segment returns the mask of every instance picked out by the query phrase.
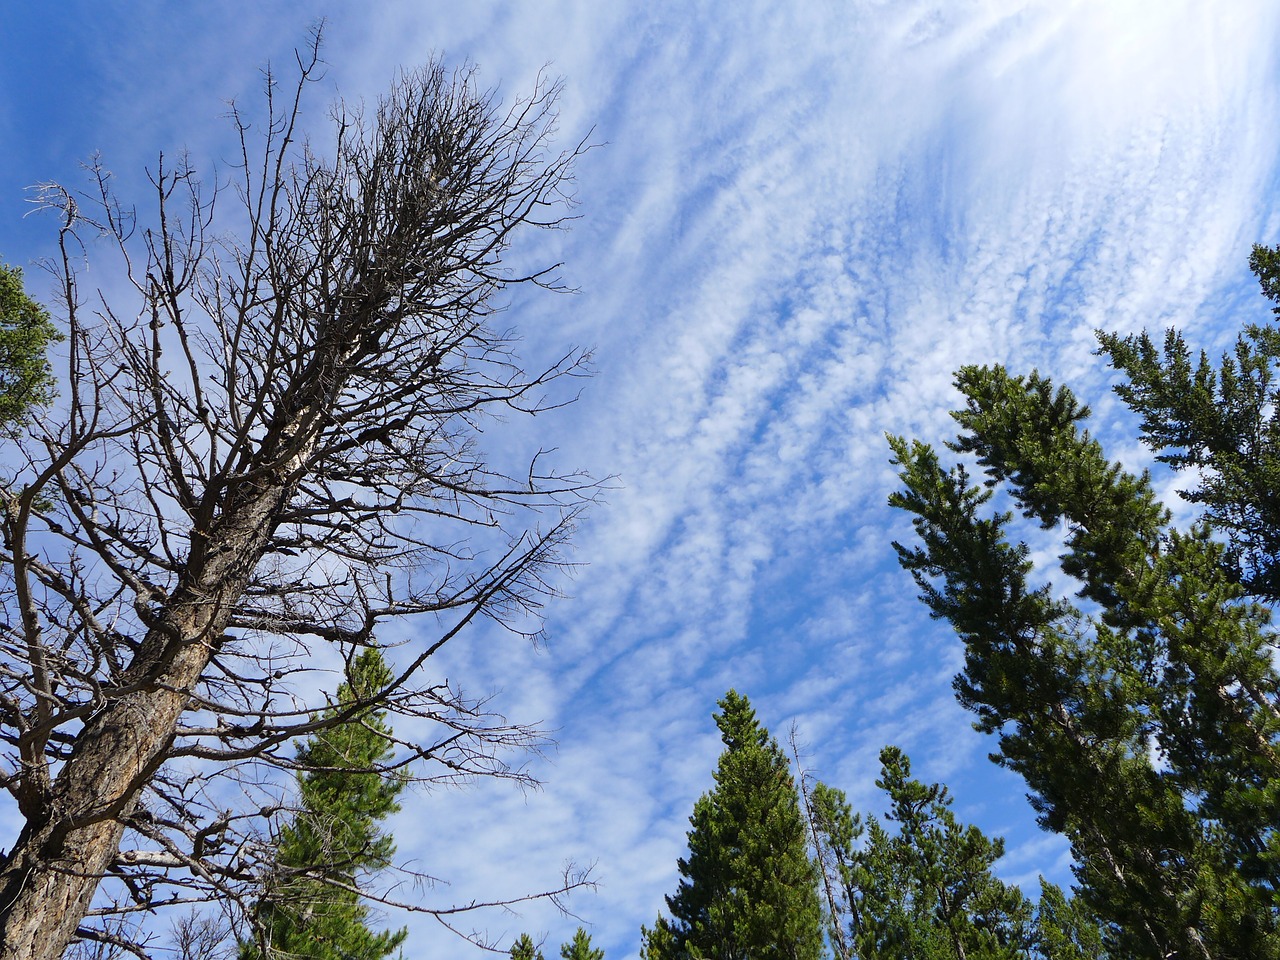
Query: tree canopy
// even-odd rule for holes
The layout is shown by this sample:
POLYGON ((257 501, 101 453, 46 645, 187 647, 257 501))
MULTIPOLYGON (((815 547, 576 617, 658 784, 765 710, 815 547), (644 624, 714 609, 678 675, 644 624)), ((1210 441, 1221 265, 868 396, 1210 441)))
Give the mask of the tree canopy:
POLYGON ((890 438, 903 485, 890 502, 912 514, 918 545, 895 547, 934 616, 949 621, 965 643, 965 667, 954 683, 960 702, 976 714, 978 730, 997 736, 996 760, 1025 777, 1041 824, 1070 838, 1081 898, 1104 923, 1107 948, 1118 957, 1280 956, 1280 846, 1275 815, 1280 794, 1280 689, 1269 610, 1250 599, 1232 563, 1231 529, 1205 522, 1185 531, 1174 529, 1146 474, 1132 474, 1108 459, 1083 425, 1090 413, 1070 392, 1039 375, 1013 376, 1000 367, 965 367, 955 379, 967 405, 953 414, 962 432, 948 448, 976 460, 984 481, 975 485, 964 464, 946 469, 929 445, 890 438), (1076 598, 1057 595, 1032 564, 1028 545, 1012 536, 1014 512, 991 508, 997 489, 1023 517, 1064 535, 1059 571, 1080 586, 1076 598))

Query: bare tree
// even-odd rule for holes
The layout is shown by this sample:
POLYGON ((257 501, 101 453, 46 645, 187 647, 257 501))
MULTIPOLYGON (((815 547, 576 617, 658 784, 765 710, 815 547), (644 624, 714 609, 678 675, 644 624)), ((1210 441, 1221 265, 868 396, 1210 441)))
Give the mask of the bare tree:
POLYGON ((821 879, 823 896, 826 902, 827 941, 833 960, 850 960, 853 956, 853 949, 846 932, 846 920, 852 912, 853 901, 846 883, 847 870, 829 841, 836 825, 829 821, 827 804, 815 803, 815 790, 819 800, 835 799, 833 791, 815 777, 804 765, 802 760, 798 725, 793 719, 787 739, 795 765, 795 775, 812 858, 821 879))
MULTIPOLYGON (((507 111, 465 71, 453 74, 438 63, 400 78, 372 114, 339 104, 332 113, 334 140, 320 149, 297 135, 303 92, 319 77, 318 36, 289 92, 268 77, 268 119, 258 127, 234 111, 241 152, 231 184, 205 194, 190 162, 162 163, 152 176, 155 210, 149 226, 116 201, 100 165, 89 196, 48 185, 41 199, 61 212, 60 307, 68 336, 63 415, 45 418, 3 452, 0 572, 0 776, 25 824, 0 863, 0 959, 57 958, 76 939, 146 955, 146 944, 128 939, 131 921, 167 905, 250 898, 270 856, 270 826, 297 738, 378 708, 409 717, 397 759, 426 779, 528 775, 505 756, 538 743, 537 731, 508 722, 428 671, 430 657, 478 617, 530 632, 576 512, 593 494, 585 477, 544 472, 540 455, 517 477, 482 460, 476 437, 495 412, 537 413, 553 404, 552 382, 581 373, 586 357, 571 351, 549 369, 526 373, 494 318, 497 294, 516 282, 556 287, 555 268, 513 275, 499 259, 519 228, 561 226, 569 215, 572 161, 585 149, 551 150, 558 85, 543 83, 507 111), (393 652, 394 679, 370 696, 328 713, 318 692, 336 685, 315 672, 377 643, 381 623, 416 615, 419 639, 393 652), (130 285, 126 303, 82 292, 76 271, 93 231, 120 257, 130 285), (234 234, 220 231, 229 195, 234 234)), ((467 904, 428 909, 451 927, 467 904)))

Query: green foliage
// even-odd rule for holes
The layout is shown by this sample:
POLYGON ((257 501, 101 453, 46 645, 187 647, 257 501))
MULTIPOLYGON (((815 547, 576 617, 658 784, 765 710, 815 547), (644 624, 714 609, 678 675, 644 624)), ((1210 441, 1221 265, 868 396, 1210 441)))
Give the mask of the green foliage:
POLYGON ((853 812, 844 792, 817 781, 805 796, 812 834, 815 860, 827 901, 828 943, 835 960, 847 960, 855 955, 850 935, 856 936, 862 922, 857 907, 860 899, 859 886, 861 879, 858 867, 858 843, 864 832, 860 815, 853 812))
POLYGON ((590 935, 580 926, 576 931, 571 941, 562 945, 560 949, 560 953, 563 960, 604 960, 604 950, 592 948, 590 935))
POLYGON ((889 438, 904 486, 889 502, 911 513, 919 547, 895 546, 935 617, 949 620, 965 644, 965 667, 954 683, 961 702, 976 714, 978 729, 998 737, 996 760, 1024 776, 1041 824, 1070 838, 1084 906, 1105 923, 1105 946, 1113 955, 1128 957, 1280 957, 1280 844, 1276 830, 1280 678, 1272 661, 1268 611, 1248 601, 1225 561, 1228 551, 1204 524, 1185 534, 1173 530, 1145 475, 1134 476, 1109 461, 1081 425, 1089 413, 1069 392, 1038 376, 1012 377, 999 367, 965 367, 955 379, 968 404, 954 415, 963 432, 950 449, 974 456, 985 474, 983 486, 972 485, 963 466, 945 471, 929 446, 889 438), (1066 533, 1060 569, 1081 584, 1082 610, 1046 586, 1032 587, 1028 547, 1009 538, 1013 514, 989 509, 997 486, 1026 518, 1066 533))
POLYGON ((831 944, 836 960, 1016 960, 1036 957, 1045 960, 1098 960, 1103 956, 1099 931, 1078 902, 1066 899, 1058 888, 1045 884, 1038 910, 1018 889, 999 880, 992 869, 1003 853, 1003 840, 987 838, 977 827, 961 825, 950 810, 951 799, 944 785, 926 785, 910 777, 910 761, 896 747, 887 747, 881 752, 882 774, 876 785, 886 792, 890 807, 882 820, 853 813, 841 791, 817 783, 810 795, 818 857, 833 890, 831 944))
POLYGON ((660 916, 652 929, 642 925, 641 930, 641 945, 639 953, 641 960, 669 960, 682 956, 672 925, 660 916))
POLYGON ((509 951, 512 960, 545 960, 542 952, 527 933, 522 933, 513 944, 509 951))
POLYGON ((1041 877, 1041 896, 1037 907, 1035 937, 1037 955, 1047 960, 1101 960, 1106 957, 1101 931, 1096 921, 1088 912, 1080 898, 1067 898, 1059 887, 1046 881, 1041 877))
POLYGON ((54 394, 54 381, 45 358, 47 345, 62 338, 52 323, 46 310, 25 294, 21 269, 0 264, 0 431, 7 431, 27 420, 33 407, 49 403, 54 394))
MULTIPOLYGON (((1207 522, 1230 538, 1231 546, 1224 559, 1253 594, 1275 601, 1280 599, 1280 461, 1280 393, 1274 380, 1280 364, 1280 331, 1273 323, 1248 325, 1215 368, 1203 350, 1195 360, 1181 333, 1168 329, 1161 351, 1147 334, 1128 337, 1099 333, 1100 349, 1129 380, 1115 390, 1142 419, 1142 435, 1147 444, 1160 453, 1158 459, 1180 470, 1191 469, 1200 483, 1183 495, 1192 502, 1204 504, 1207 522)), ((1280 249, 1255 246, 1250 264, 1275 314, 1280 315, 1280 249)))
POLYGON ((898 827, 892 834, 876 818, 869 819, 867 844, 859 859, 862 900, 858 910, 861 921, 855 940, 858 956, 928 960, 1014 960, 1028 954, 1032 944, 1032 907, 1017 888, 1007 886, 992 874, 992 866, 1003 854, 1003 841, 988 839, 976 826, 962 827, 949 808, 951 801, 945 786, 924 784, 910 777, 910 762, 896 747, 887 747, 881 752, 882 774, 876 785, 887 793, 891 806, 885 819, 898 827))
POLYGON ((804 822, 788 763, 777 743, 758 722, 748 700, 731 690, 719 703, 722 712, 715 716, 725 747, 714 776, 716 786, 698 800, 690 820, 688 857, 679 861, 680 883, 676 894, 665 898, 672 919, 660 917, 652 930, 644 929, 642 955, 647 960, 693 960, 817 960, 822 950, 822 921, 815 868, 808 858, 804 822))
MULTIPOLYGON (((254 923, 261 932, 261 942, 242 946, 241 960, 272 960, 303 957, 312 960, 379 960, 397 950, 408 931, 374 933, 366 924, 370 912, 357 891, 361 877, 389 866, 394 852, 393 839, 379 830, 378 822, 400 809, 396 799, 405 781, 380 769, 393 753, 389 728, 381 711, 355 710, 349 718, 311 737, 299 751, 299 809, 293 821, 280 830, 274 876, 256 908, 254 923)), ((330 718, 340 716, 390 683, 391 674, 377 649, 368 649, 352 662, 348 681, 339 688, 337 702, 325 715, 330 718)))

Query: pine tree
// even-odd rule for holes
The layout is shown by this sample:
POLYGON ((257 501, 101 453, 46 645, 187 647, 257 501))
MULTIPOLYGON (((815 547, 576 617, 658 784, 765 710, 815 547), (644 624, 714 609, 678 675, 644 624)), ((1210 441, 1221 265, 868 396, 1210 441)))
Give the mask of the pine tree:
POLYGON ((1036 955, 1047 960, 1104 960, 1107 956, 1101 931, 1096 920, 1089 912, 1080 897, 1066 897, 1060 887, 1040 877, 1041 894, 1036 912, 1036 955))
POLYGON ((513 944, 509 951, 511 960, 545 960, 542 952, 527 933, 522 933, 513 944))
MULTIPOLYGON (((391 865, 394 841, 377 824, 400 808, 396 799, 405 782, 381 769, 394 752, 382 711, 353 711, 350 719, 311 738, 299 751, 299 809, 293 820, 279 832, 275 872, 255 910, 256 941, 242 946, 241 960, 295 960, 382 960, 404 942, 407 930, 375 932, 368 927, 369 911, 356 891, 365 876, 391 865)), ((368 649, 352 662, 349 678, 339 689, 336 703, 327 713, 337 715, 384 689, 391 679, 390 671, 377 649, 368 649)))
POLYGON ((822 921, 815 868, 808 857, 804 822, 786 757, 768 731, 760 725, 747 699, 732 690, 719 702, 721 711, 715 718, 725 746, 714 775, 715 787, 697 801, 690 821, 688 857, 679 861, 680 883, 677 892, 665 899, 672 918, 659 917, 653 930, 643 930, 645 960, 683 960, 689 958, 725 960, 817 960, 822 951, 822 921))
POLYGON ((576 931, 571 941, 562 945, 560 949, 560 953, 563 960, 604 960, 604 951, 592 947, 590 935, 580 926, 576 931))
POLYGON ((861 926, 855 938, 857 956, 911 960, 1011 960, 1027 956, 1032 946, 1032 905, 1017 888, 1005 885, 992 872, 993 865, 1003 854, 1003 841, 986 837, 976 826, 961 826, 950 809, 951 799, 945 786, 927 785, 911 778, 909 759, 896 747, 887 747, 881 752, 882 774, 876 785, 886 792, 891 805, 886 820, 898 828, 892 833, 874 816, 868 822, 868 843, 859 860, 861 926))
POLYGON ((940 784, 927 785, 911 778, 909 760, 898 748, 888 747, 881 753, 882 773, 876 785, 885 791, 890 805, 883 819, 854 813, 842 791, 817 782, 809 792, 817 856, 830 878, 832 929, 829 940, 837 959, 888 960, 1099 960, 1104 956, 1098 929, 1077 900, 1065 898, 1060 889, 1042 880, 1041 904, 1037 907, 1016 887, 1005 884, 994 874, 994 865, 1003 853, 1003 840, 985 836, 977 827, 960 824, 952 812, 949 791, 940 784))
POLYGON ((0 433, 24 422, 33 407, 49 402, 52 397, 54 383, 44 354, 49 343, 62 339, 45 309, 25 294, 21 269, 0 264, 0 433))
POLYGON ((1280 676, 1273 661, 1269 611, 1249 601, 1226 561, 1229 549, 1203 524, 1185 533, 1174 530, 1146 475, 1131 475, 1106 459, 1099 445, 1081 426, 1089 411, 1041 376, 1012 377, 1001 368, 967 367, 956 376, 967 407, 954 415, 963 432, 950 449, 974 456, 986 475, 983 486, 972 485, 963 466, 946 472, 929 446, 890 438, 905 487, 890 502, 911 512, 920 547, 895 546, 934 615, 950 622, 966 645, 965 667, 955 683, 960 702, 976 714, 978 730, 998 736, 997 761, 1024 776, 1041 824, 1070 838, 1081 896, 1087 909, 1105 922, 1105 945, 1116 957, 1280 957, 1280 848, 1275 811, 1280 807, 1280 676), (1001 487, 1025 517, 1066 535, 1060 569, 1081 586, 1078 603, 1031 584, 1029 548, 1010 539, 1011 513, 988 508, 995 487, 1001 487))
POLYGON ((1249 263, 1267 299, 1273 303, 1271 325, 1248 324, 1216 368, 1203 350, 1193 365, 1192 352, 1181 334, 1170 328, 1160 351, 1147 333, 1128 337, 1099 333, 1100 348, 1128 379, 1115 390, 1141 418, 1143 440, 1160 454, 1157 459, 1179 470, 1194 470, 1200 484, 1183 495, 1192 502, 1203 504, 1207 521, 1231 540, 1225 560, 1250 591, 1273 602, 1280 600, 1280 424, 1280 392, 1274 382, 1280 363, 1280 331, 1273 322, 1280 313, 1280 249, 1255 246, 1249 263))
POLYGON ((793 738, 791 744, 796 761, 803 812, 809 826, 809 838, 826 905, 828 948, 834 960, 851 960, 855 956, 853 939, 861 925, 858 911, 857 842, 864 832, 860 815, 853 812, 844 793, 819 781, 809 785, 807 774, 800 766, 799 751, 793 738))

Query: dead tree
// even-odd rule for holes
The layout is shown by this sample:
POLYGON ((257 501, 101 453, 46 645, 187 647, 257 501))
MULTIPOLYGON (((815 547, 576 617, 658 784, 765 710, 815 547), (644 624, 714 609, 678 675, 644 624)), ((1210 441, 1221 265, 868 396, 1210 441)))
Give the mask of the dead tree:
MULTIPOLYGON (((529 630, 576 512, 594 489, 582 476, 546 473, 541 456, 518 472, 485 465, 476 441, 489 416, 539 412, 563 398, 548 388, 583 371, 584 355, 572 351, 549 369, 525 372, 495 317, 500 292, 516 283, 556 287, 555 268, 513 275, 500 259, 517 230, 562 225, 569 215, 572 162, 584 149, 551 150, 557 85, 543 84, 507 111, 465 71, 453 74, 438 63, 400 78, 372 115, 338 104, 330 143, 312 146, 297 134, 302 96, 319 74, 314 47, 288 96, 268 77, 268 119, 256 125, 234 112, 241 150, 231 183, 205 193, 190 162, 162 163, 152 175, 155 208, 148 225, 116 201, 101 167, 88 196, 50 185, 41 198, 61 212, 60 308, 68 333, 65 395, 59 406, 0 456, 3 540, 0 562, 0 776, 25 824, 0 861, 0 959, 58 958, 77 938, 146 954, 127 922, 166 905, 250 896, 270 852, 269 820, 280 808, 276 768, 290 766, 295 739, 373 707, 415 719, 398 755, 425 779, 524 774, 503 753, 536 743, 536 733, 489 712, 428 670, 431 655, 479 617, 529 630), (350 662, 389 618, 416 616, 418 639, 394 651, 395 679, 345 713, 319 713, 334 678, 316 672, 328 656, 350 662), (104 238, 130 281, 128 304, 80 288, 78 262, 104 238)), ((447 925, 464 906, 433 910, 447 925)))

